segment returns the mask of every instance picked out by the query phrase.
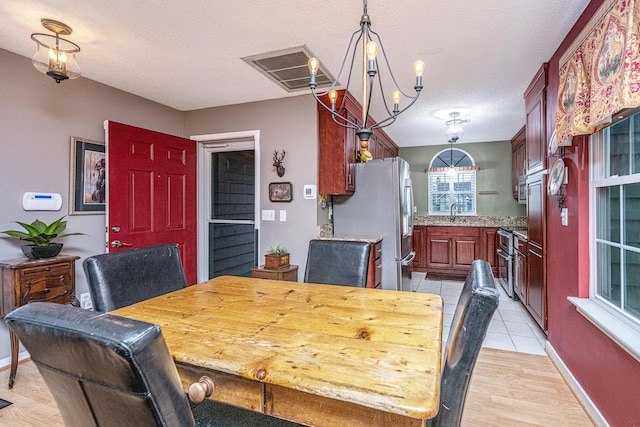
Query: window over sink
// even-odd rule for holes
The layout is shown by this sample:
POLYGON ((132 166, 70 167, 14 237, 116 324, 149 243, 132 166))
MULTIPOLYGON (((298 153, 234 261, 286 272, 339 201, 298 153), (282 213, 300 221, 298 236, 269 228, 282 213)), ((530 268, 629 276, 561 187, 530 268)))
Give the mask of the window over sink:
POLYGON ((477 166, 469 154, 457 148, 447 148, 434 156, 428 169, 428 198, 429 202, 428 213, 432 215, 476 215, 476 176, 477 166))

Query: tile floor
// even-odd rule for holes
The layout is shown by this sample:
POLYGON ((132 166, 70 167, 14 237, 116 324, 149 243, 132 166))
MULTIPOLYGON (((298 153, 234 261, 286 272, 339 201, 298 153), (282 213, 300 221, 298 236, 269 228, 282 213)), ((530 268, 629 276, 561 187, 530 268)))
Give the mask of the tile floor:
MULTIPOLYGON (((520 301, 515 301, 509 298, 503 288, 498 284, 498 288, 501 292, 499 306, 492 319, 483 346, 484 347, 524 353, 546 355, 544 348, 546 340, 546 336, 528 313, 520 301)), ((413 272, 413 280, 414 290, 418 292, 433 293, 441 295, 444 300, 443 342, 446 342, 449 332, 449 328, 457 302, 464 282, 450 281, 436 281, 425 279, 425 273, 417 273, 413 272)))

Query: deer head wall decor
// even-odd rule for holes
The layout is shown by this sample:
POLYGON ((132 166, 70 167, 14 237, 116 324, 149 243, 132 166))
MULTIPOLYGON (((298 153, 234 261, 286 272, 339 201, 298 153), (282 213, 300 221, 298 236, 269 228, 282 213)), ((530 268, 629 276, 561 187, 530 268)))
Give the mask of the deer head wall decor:
POLYGON ((285 174, 285 169, 282 163, 286 153, 285 150, 282 150, 282 153, 279 157, 277 149, 276 151, 275 149, 273 157, 274 162, 273 165, 276 169, 278 176, 281 177, 285 174))

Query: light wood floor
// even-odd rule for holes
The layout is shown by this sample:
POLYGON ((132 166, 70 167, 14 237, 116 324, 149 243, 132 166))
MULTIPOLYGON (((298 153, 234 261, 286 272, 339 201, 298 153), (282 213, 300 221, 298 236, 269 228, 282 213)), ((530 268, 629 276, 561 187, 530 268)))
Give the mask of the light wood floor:
MULTIPOLYGON (((462 425, 466 427, 477 426, 551 426, 556 427, 565 426, 578 427, 594 425, 547 356, 542 356, 483 348, 475 368, 466 404, 462 425)), ((14 388, 9 391, 6 385, 8 380, 8 369, 0 370, 0 397, 15 404, 0 410, 0 426, 25 427, 40 426, 55 427, 64 425, 55 403, 33 362, 20 363, 14 388)))

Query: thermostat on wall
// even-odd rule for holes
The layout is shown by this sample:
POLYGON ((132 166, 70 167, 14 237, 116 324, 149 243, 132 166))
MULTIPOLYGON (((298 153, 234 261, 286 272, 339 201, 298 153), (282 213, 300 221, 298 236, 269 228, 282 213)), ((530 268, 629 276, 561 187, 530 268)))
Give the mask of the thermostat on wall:
POLYGON ((56 211, 61 209, 62 205, 62 199, 60 193, 46 193, 26 192, 23 196, 22 205, 23 203, 23 209, 29 211, 35 210, 46 211, 56 211))
POLYGON ((315 199, 316 197, 316 186, 314 185, 304 185, 303 190, 303 195, 304 199, 315 199))

